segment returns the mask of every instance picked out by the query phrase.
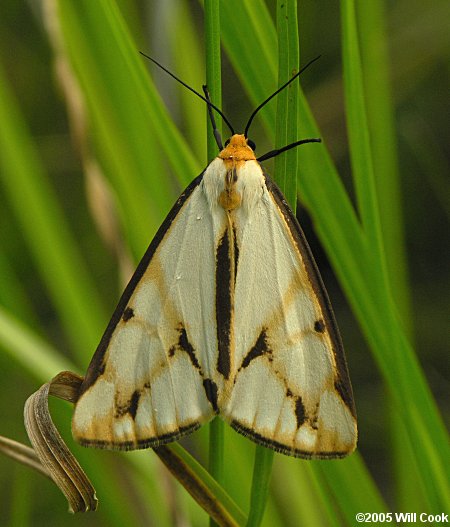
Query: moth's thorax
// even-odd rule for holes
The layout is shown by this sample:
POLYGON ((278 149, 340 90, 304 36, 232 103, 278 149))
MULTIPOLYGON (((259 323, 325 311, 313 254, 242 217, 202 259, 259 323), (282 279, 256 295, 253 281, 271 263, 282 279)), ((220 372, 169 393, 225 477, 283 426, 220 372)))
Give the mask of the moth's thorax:
POLYGON ((249 147, 243 135, 234 135, 227 146, 220 152, 219 156, 210 163, 203 176, 203 186, 211 211, 218 206, 228 212, 241 208, 248 212, 263 195, 264 177, 261 168, 255 157, 253 150, 249 147))
POLYGON ((252 149, 248 146, 247 141, 244 135, 235 134, 231 138, 228 144, 220 153, 218 157, 224 160, 226 165, 229 169, 240 166, 246 161, 255 160, 255 155, 252 149))

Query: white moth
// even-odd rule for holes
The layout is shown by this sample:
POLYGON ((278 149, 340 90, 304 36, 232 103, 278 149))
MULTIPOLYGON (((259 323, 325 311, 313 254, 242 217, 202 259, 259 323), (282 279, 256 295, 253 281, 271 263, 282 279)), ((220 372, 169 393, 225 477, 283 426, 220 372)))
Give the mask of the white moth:
POLYGON ((256 442, 288 455, 309 458, 341 458, 354 450, 357 436, 355 407, 341 340, 326 291, 302 231, 279 189, 263 171, 245 135, 235 134, 202 174, 193 181, 178 199, 154 238, 122 296, 89 366, 74 413, 72 427, 74 437, 83 445, 112 449, 131 449, 153 447, 176 440, 198 428, 218 414, 236 430, 256 442))

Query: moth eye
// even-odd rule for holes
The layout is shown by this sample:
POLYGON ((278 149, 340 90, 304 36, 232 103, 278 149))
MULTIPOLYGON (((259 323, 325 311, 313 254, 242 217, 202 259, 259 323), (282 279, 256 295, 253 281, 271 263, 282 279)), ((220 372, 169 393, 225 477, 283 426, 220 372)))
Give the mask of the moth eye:
POLYGON ((225 147, 229 145, 230 141, 230 139, 227 139, 225 142, 224 147, 225 145, 225 147))
POLYGON ((247 140, 247 145, 254 151, 256 150, 256 146, 254 142, 252 140, 248 139, 247 140))

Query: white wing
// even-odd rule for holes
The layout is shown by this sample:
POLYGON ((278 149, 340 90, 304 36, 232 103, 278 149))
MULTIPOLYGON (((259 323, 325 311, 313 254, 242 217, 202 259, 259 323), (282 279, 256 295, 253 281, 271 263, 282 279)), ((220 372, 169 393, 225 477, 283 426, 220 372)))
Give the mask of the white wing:
POLYGON ((195 429, 215 415, 215 388, 210 379, 217 355, 215 312, 214 300, 215 294, 214 228, 199 176, 181 196, 155 237, 125 291, 89 367, 73 417, 72 428, 74 437, 83 444, 107 448, 128 449, 152 446, 171 441, 195 429))
POLYGON ((129 449, 153 446, 172 441, 192 431, 218 412, 237 430, 255 441, 290 455, 305 457, 341 457, 351 452, 356 444, 356 420, 352 392, 340 338, 326 293, 309 249, 299 226, 279 190, 262 172, 243 136, 234 136, 229 145, 182 194, 156 235, 125 291, 88 369, 74 413, 72 428, 74 437, 83 444, 107 448, 129 449))
POLYGON ((268 179, 262 185, 262 197, 248 210, 242 207, 235 211, 233 218, 238 252, 234 310, 234 331, 233 374, 230 379, 229 398, 220 405, 221 414, 237 430, 258 442, 287 454, 303 457, 341 457, 352 451, 356 443, 356 421, 351 389, 340 338, 326 293, 309 249, 299 226, 278 188, 268 179))

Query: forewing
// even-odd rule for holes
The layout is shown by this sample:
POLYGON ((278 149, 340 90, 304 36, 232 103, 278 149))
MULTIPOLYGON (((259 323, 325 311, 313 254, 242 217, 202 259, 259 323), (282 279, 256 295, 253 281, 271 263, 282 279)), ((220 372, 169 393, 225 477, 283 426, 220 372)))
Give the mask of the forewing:
POLYGON ((299 226, 278 188, 266 178, 267 184, 263 189, 263 198, 247 215, 243 209, 235 216, 235 227, 239 252, 235 291, 235 349, 233 362, 234 372, 229 398, 221 412, 234 428, 262 444, 293 456, 324 458, 342 457, 354 450, 357 436, 354 402, 341 341, 327 295, 307 243, 299 226))
POLYGON ((73 417, 72 428, 74 437, 83 444, 107 448, 125 449, 142 448, 172 441, 193 430, 212 417, 214 410, 208 398, 208 382, 203 382, 210 377, 209 354, 215 354, 216 338, 214 307, 214 244, 211 218, 202 188, 200 175, 185 191, 169 214, 143 258, 125 291, 89 367, 73 417))

